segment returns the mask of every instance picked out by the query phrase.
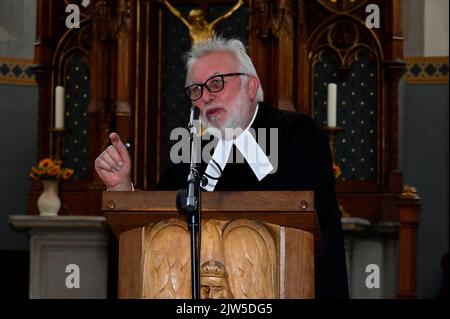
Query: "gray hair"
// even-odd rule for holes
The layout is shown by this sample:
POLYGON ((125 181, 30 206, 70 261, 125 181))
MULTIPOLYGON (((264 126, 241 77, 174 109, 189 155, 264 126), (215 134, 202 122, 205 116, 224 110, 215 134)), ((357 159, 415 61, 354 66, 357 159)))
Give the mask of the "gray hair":
MULTIPOLYGON (((238 72, 245 73, 254 76, 259 80, 256 70, 241 41, 237 39, 226 39, 219 37, 213 37, 213 38, 205 42, 194 45, 185 57, 187 73, 186 83, 192 67, 195 62, 200 58, 208 54, 215 52, 224 52, 229 53, 236 58, 238 65, 238 72)), ((256 97, 256 102, 262 102, 264 97, 262 88, 260 82, 256 97)))

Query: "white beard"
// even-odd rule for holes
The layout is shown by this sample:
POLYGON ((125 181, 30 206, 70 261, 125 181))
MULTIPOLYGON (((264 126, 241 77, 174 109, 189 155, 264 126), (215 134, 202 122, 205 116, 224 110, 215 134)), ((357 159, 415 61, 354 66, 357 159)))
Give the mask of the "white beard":
POLYGON ((204 115, 209 108, 207 108, 201 117, 202 123, 202 129, 217 138, 228 140, 230 140, 238 136, 243 132, 245 123, 244 123, 246 116, 245 112, 249 111, 250 107, 250 102, 247 102, 245 94, 246 94, 245 88, 246 87, 242 86, 241 90, 232 103, 231 107, 229 109, 229 115, 225 123, 221 127, 217 127, 210 123, 204 115), (239 110, 246 110, 243 112, 239 112, 239 110))

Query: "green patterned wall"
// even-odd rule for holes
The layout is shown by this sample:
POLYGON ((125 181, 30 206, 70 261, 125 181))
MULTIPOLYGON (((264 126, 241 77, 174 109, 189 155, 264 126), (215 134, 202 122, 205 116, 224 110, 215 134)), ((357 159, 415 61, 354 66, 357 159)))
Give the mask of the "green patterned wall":
POLYGON ((66 96, 65 113, 65 126, 67 130, 64 137, 64 148, 63 157, 64 165, 74 169, 74 179, 82 179, 88 177, 88 132, 87 109, 90 98, 90 75, 89 66, 86 62, 81 54, 76 53, 71 56, 66 65, 65 78, 65 92, 66 96))
POLYGON ((334 56, 328 51, 323 51, 319 59, 314 66, 314 116, 319 126, 327 127, 327 83, 337 83, 337 126, 343 129, 336 137, 336 144, 337 160, 342 170, 341 180, 364 181, 376 179, 376 152, 377 148, 376 129, 377 108, 376 93, 376 64, 371 61, 369 55, 366 51, 360 50, 356 59, 344 73, 338 69, 334 56))

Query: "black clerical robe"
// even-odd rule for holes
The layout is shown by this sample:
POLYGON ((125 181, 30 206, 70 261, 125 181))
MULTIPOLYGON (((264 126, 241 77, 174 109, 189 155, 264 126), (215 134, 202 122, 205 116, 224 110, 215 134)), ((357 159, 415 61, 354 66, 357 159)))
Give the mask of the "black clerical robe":
MULTIPOLYGON (((269 134, 271 128, 278 128, 278 164, 276 172, 268 175, 259 182, 248 163, 227 163, 223 171, 223 175, 216 184, 215 190, 220 191, 225 190, 229 191, 250 190, 258 191, 265 190, 295 190, 314 191, 316 212, 324 245, 324 253, 316 256, 315 264, 316 280, 316 298, 348 298, 348 290, 344 248, 340 217, 335 191, 335 180, 332 165, 331 153, 327 139, 321 129, 317 127, 313 119, 303 114, 279 110, 260 103, 256 117, 251 127, 255 129, 259 142, 258 128, 266 128, 265 133, 269 134)), ((189 168, 189 163, 179 164, 169 163, 156 188, 163 190, 177 190, 185 187, 189 168)), ((267 137, 266 155, 272 154, 273 147, 269 142, 271 138, 267 137)), ((203 163, 199 166, 204 171, 208 163, 203 163)), ((237 152, 234 145, 232 152, 237 152)))

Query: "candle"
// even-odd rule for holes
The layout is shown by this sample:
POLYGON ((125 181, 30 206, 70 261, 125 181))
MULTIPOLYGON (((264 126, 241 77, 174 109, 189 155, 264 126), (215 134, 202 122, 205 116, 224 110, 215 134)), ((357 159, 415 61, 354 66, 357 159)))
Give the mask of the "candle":
POLYGON ((328 127, 336 127, 336 122, 337 106, 336 108, 337 100, 337 85, 334 83, 329 83, 328 86, 327 107, 327 119, 328 127))
POLYGON ((65 98, 64 87, 58 85, 55 89, 55 128, 58 129, 63 129, 64 127, 64 122, 65 102, 65 98))

